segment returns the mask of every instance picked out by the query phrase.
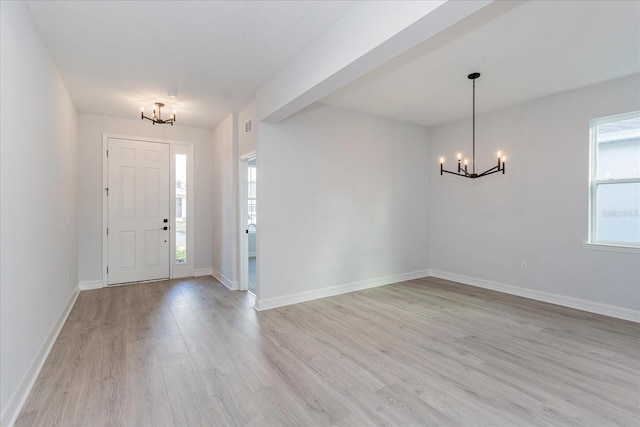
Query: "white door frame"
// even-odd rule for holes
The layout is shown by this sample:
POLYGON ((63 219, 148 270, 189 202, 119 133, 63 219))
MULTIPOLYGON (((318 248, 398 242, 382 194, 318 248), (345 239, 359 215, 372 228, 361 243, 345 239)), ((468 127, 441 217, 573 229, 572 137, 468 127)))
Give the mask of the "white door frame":
POLYGON ((108 238, 106 233, 108 225, 108 200, 106 188, 108 188, 108 161, 107 152, 109 139, 121 139, 144 142, 168 144, 170 148, 170 222, 171 226, 170 239, 170 278, 185 277, 192 277, 194 269, 194 194, 194 148, 192 142, 170 140, 105 133, 103 133, 102 150, 102 170, 103 174, 102 187, 102 248, 103 252, 102 275, 102 287, 108 286, 108 276, 107 272, 108 260, 108 238), (187 154, 187 262, 179 265, 175 263, 175 158, 175 154, 187 154))
MULTIPOLYGON (((244 291, 248 290, 248 235, 246 232, 247 227, 248 203, 248 162, 250 159, 257 158, 255 150, 239 157, 238 166, 238 181, 239 219, 238 223, 239 241, 239 290, 244 291)), ((258 282, 258 275, 256 271, 256 296, 259 291, 258 282)), ((258 266, 256 261, 256 269, 257 271, 258 266)), ((257 250, 257 241, 256 243, 256 252, 257 250)))

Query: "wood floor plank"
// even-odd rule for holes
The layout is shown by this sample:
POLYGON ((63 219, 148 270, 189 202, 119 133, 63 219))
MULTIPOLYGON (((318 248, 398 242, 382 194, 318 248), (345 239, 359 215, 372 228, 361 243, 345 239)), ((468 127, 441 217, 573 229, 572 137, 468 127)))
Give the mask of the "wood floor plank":
POLYGON ((175 424, 179 426, 213 426, 228 425, 231 416, 220 402, 218 397, 209 395, 203 381, 207 380, 195 367, 191 358, 188 354, 184 354, 171 357, 162 362, 162 370, 168 387, 167 391, 175 424))
POLYGON ((474 425, 563 426, 637 426, 640 419, 640 324, 624 321, 432 278, 424 278, 261 312, 253 310, 253 295, 229 290, 209 276, 122 286, 81 292, 16 422, 16 426, 103 426, 370 426, 474 425))
POLYGON ((127 375, 122 397, 124 406, 123 410, 122 425, 149 426, 157 426, 174 423, 168 392, 168 388, 163 374, 161 360, 159 354, 149 340, 127 342, 125 346, 126 360, 126 372, 135 372, 135 375, 127 375))

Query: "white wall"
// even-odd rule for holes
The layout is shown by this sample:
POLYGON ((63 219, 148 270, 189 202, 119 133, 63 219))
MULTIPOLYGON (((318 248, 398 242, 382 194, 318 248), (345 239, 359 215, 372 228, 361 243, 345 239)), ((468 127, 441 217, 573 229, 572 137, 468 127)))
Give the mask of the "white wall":
POLYGON ((427 132, 425 128, 321 105, 314 106, 279 124, 261 124, 258 151, 258 193, 260 232, 258 243, 259 300, 263 302, 298 293, 311 293, 331 287, 373 282, 418 271, 424 272, 429 266, 428 248, 427 169, 425 162, 428 153, 427 132))
POLYGON ((212 179, 213 187, 213 207, 210 214, 213 224, 212 240, 213 244, 212 255, 212 264, 214 276, 229 288, 237 289, 238 285, 238 270, 237 241, 238 237, 237 222, 238 195, 237 176, 238 153, 237 149, 238 141, 238 114, 231 114, 213 130, 213 151, 209 160, 213 175, 212 179))
POLYGON ((132 120, 88 114, 80 114, 78 118, 79 161, 78 178, 79 230, 79 281, 84 282, 102 281, 102 193, 103 189, 102 176, 102 138, 104 133, 192 142, 194 146, 195 213, 194 218, 195 222, 194 245, 195 254, 194 269, 210 269, 212 253, 212 231, 211 212, 213 208, 212 186, 213 176, 211 161, 213 149, 211 130, 179 126, 158 125, 154 126, 149 122, 140 120, 132 110, 132 120))
POLYGON ((3 2, 1 6, 0 60, 1 98, 1 201, 0 232, 1 236, 0 281, 0 406, 3 424, 9 422, 34 377, 68 307, 73 300, 77 283, 78 248, 77 243, 76 173, 77 155, 76 112, 63 82, 23 2, 3 2))
POLYGON ((432 269, 505 285, 634 310, 640 309, 640 255, 636 254, 584 249, 582 245, 588 239, 589 119, 632 111, 640 109, 640 79, 638 75, 550 97, 506 110, 476 117, 476 159, 481 169, 494 165, 494 152, 501 148, 508 157, 506 175, 494 175, 476 180, 469 180, 450 175, 440 176, 438 158, 444 156, 450 159, 449 166, 453 167, 454 154, 460 149, 471 152, 471 122, 467 120, 430 128, 430 154, 427 161, 430 169, 430 219, 431 231, 430 260, 432 269), (519 269, 522 259, 529 263, 526 271, 519 269))

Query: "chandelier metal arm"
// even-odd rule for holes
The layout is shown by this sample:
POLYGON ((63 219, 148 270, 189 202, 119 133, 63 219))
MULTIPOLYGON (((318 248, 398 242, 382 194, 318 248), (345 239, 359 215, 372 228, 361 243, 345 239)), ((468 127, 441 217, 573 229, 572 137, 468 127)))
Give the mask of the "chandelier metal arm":
POLYGON ((441 176, 445 173, 464 177, 474 179, 478 178, 492 174, 502 172, 504 175, 505 171, 503 167, 499 168, 496 166, 488 170, 479 174, 469 173, 464 171, 460 173, 445 170, 441 167, 441 176))
POLYGON ((146 119, 152 121, 153 124, 169 124, 173 125, 174 119, 169 119, 165 120, 157 118, 156 119, 147 117, 146 116, 142 116, 142 119, 146 119))
POLYGON ((470 174, 467 169, 467 165, 464 165, 463 169, 459 160, 458 165, 458 171, 456 172, 449 171, 444 169, 443 163, 440 164, 441 167, 440 170, 442 176, 445 173, 464 177, 473 179, 478 178, 492 174, 500 172, 505 173, 505 166, 506 162, 500 160, 502 159, 498 157, 498 164, 495 166, 477 175, 473 170, 470 174))
POLYGON ((504 165, 501 166, 496 166, 478 175, 478 177, 480 177, 492 174, 502 172, 504 175, 505 171, 504 165))

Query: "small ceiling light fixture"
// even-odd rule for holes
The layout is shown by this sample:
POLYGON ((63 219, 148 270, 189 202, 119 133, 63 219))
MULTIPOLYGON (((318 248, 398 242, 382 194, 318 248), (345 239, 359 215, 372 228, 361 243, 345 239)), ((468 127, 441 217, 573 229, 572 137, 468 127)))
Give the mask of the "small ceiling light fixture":
POLYGON ((472 158, 471 173, 468 172, 468 159, 464 159, 464 168, 461 164, 462 160, 462 154, 458 152, 457 157, 458 163, 457 172, 448 171, 444 169, 444 157, 440 157, 440 175, 447 173, 473 179, 478 178, 499 172, 505 173, 506 158, 501 151, 498 151, 497 156, 497 165, 481 173, 477 174, 475 171, 475 80, 480 77, 480 73, 476 73, 468 74, 468 79, 473 80, 473 113, 472 117, 473 129, 472 133, 473 151, 472 158))
POLYGON ((153 117, 148 117, 144 115, 144 107, 141 107, 141 119, 146 119, 152 121, 153 124, 171 124, 171 127, 176 120, 176 116, 175 111, 171 115, 169 119, 163 120, 161 117, 161 108, 165 106, 163 103, 155 102, 153 109, 153 117))

